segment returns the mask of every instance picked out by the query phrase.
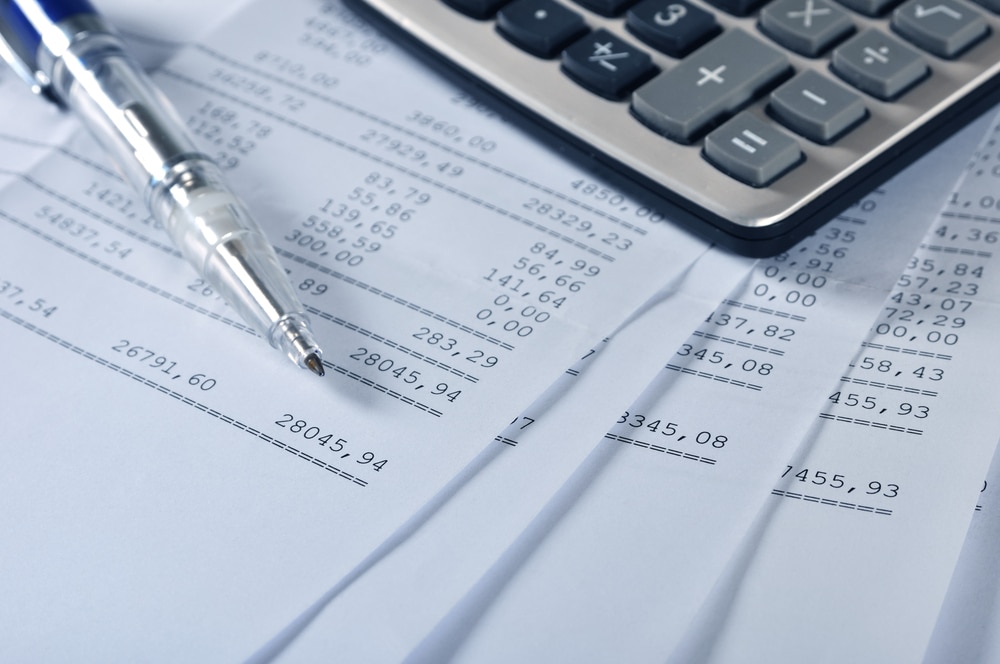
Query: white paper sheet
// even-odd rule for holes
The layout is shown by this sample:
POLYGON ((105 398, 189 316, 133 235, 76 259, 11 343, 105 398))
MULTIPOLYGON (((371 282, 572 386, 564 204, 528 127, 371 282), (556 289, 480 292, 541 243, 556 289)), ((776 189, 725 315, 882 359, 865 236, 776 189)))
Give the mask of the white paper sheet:
MULTIPOLYGON (((411 661, 441 661, 452 656, 459 661, 661 661, 669 655, 749 526, 788 457, 802 439, 883 302, 901 268, 949 189, 945 182, 934 192, 923 183, 946 162, 957 173, 982 129, 978 127, 952 145, 950 162, 940 152, 785 255, 762 263, 669 362, 663 374, 627 412, 560 492, 412 656, 411 661)), ((484 521, 491 509, 483 508, 478 517, 484 521)))
POLYGON ((999 320, 995 217, 990 211, 995 191, 993 137, 999 125, 995 118, 967 172, 905 270, 850 367, 830 391, 812 434, 785 466, 773 496, 727 570, 684 649, 676 655, 676 662, 800 661, 805 648, 815 662, 874 661, 919 661, 925 652, 972 515, 982 480, 1000 436, 1000 418, 993 397, 998 387, 993 369, 1000 360, 995 338, 999 320))
MULTIPOLYGON (((344 576, 436 494, 575 361, 708 250, 705 244, 666 224, 648 222, 652 212, 561 160, 416 65, 334 3, 297 2, 258 2, 229 22, 206 46, 188 50, 160 71, 160 82, 198 138, 222 162, 274 241, 315 321, 331 376, 321 382, 295 368, 247 330, 181 260, 86 135, 16 165, 0 194, 0 278, 11 285, 0 297, 0 338, 5 349, 5 448, 0 466, 1 556, 11 572, 0 579, 0 659, 66 660, 82 652, 104 660, 230 660, 248 655, 344 576)), ((1 97, 3 126, 21 114, 52 112, 39 101, 1 97)), ((29 131, 2 137, 5 146, 22 144, 29 131)))

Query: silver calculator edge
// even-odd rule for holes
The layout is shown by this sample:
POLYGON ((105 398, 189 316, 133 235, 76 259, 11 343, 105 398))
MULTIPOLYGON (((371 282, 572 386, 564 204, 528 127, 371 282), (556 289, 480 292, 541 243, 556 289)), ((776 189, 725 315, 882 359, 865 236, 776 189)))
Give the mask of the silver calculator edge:
MULTIPOLYGON (((687 146, 662 137, 629 115, 629 100, 610 101, 582 88, 560 70, 560 59, 542 60, 520 50, 495 33, 494 22, 471 19, 438 0, 347 0, 348 5, 378 19, 462 78, 510 103, 552 134, 611 168, 601 171, 615 180, 639 182, 660 199, 672 220, 711 241, 747 256, 769 256, 784 250, 833 217, 1000 99, 1000 18, 980 9, 990 29, 987 37, 951 61, 922 53, 931 70, 929 77, 893 101, 885 102, 863 94, 868 119, 830 147, 796 137, 806 159, 767 188, 755 188, 732 179, 702 157, 702 140, 687 146), (560 126, 560 118, 573 118, 573 127, 560 126)), ((620 19, 608 19, 574 5, 592 28, 604 27, 648 52, 661 69, 669 69, 678 61, 658 53, 622 28, 620 19)), ((740 28, 767 42, 756 28, 756 16, 734 17, 707 5, 724 29, 740 28)), ((807 58, 784 50, 795 71, 817 70, 834 79, 827 58, 807 58)), ((859 32, 868 26, 884 26, 888 19, 852 15, 859 32)), ((763 118, 767 117, 767 94, 745 109, 763 118)))

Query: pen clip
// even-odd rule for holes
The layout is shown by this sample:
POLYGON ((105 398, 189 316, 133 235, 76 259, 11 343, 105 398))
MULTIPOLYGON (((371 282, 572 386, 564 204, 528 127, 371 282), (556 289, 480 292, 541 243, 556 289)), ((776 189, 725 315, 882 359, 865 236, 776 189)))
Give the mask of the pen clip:
POLYGON ((51 93, 51 85, 47 77, 30 64, 32 60, 25 52, 9 23, 0 19, 0 56, 11 68, 29 87, 33 93, 41 95, 55 102, 55 99, 51 93))

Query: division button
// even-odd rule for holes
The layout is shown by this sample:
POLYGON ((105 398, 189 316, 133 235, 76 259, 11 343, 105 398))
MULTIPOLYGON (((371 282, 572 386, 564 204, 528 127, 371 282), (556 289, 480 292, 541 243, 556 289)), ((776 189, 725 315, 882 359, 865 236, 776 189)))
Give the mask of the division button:
POLYGON ((568 44, 588 29, 581 15, 552 0, 515 0, 498 11, 497 17, 497 30, 506 38, 517 46, 534 55, 544 58, 554 57, 568 44))
POLYGON ((933 54, 947 58, 953 58, 987 35, 989 28, 979 11, 959 0, 910 0, 894 11, 891 23, 892 28, 913 44, 933 54))
POLYGON ((766 186, 802 161, 802 153, 796 141, 771 125, 746 112, 742 112, 706 136, 704 149, 706 158, 721 170, 738 179, 756 187, 766 186))
POLYGON ((780 44, 798 53, 812 57, 817 56, 854 31, 854 24, 846 12, 825 0, 778 0, 762 8, 760 15, 760 26, 763 32, 780 44))
POLYGON ((867 30, 852 38, 834 50, 831 65, 833 71, 854 87, 883 100, 892 100, 923 79, 930 71, 921 54, 894 38, 875 30, 867 30))
POLYGON ((630 91, 653 75, 656 71, 649 54, 633 47, 605 29, 599 29, 574 43, 564 50, 562 56, 563 69, 566 74, 589 90, 609 99, 621 99, 630 91))
POLYGON ((786 56, 776 49, 766 45, 738 29, 733 29, 697 50, 670 70, 662 73, 633 92, 631 108, 636 117, 656 131, 680 142, 692 142, 698 135, 737 111, 780 80, 791 69, 786 56))
POLYGON ((814 71, 808 69, 772 92, 770 99, 770 110, 783 124, 797 133, 818 143, 830 143, 861 122, 868 115, 862 98, 841 85, 814 71))

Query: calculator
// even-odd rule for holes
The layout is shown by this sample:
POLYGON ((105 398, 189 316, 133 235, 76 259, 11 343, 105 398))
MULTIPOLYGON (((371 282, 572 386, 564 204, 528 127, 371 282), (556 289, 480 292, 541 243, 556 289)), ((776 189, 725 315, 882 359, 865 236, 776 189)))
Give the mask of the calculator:
POLYGON ((819 227, 998 99, 1000 64, 1000 0, 463 0, 353 0, 349 2, 477 87, 510 104, 547 135, 602 164, 605 172, 622 182, 635 182, 654 193, 668 218, 731 250, 755 257, 778 254, 819 227))

